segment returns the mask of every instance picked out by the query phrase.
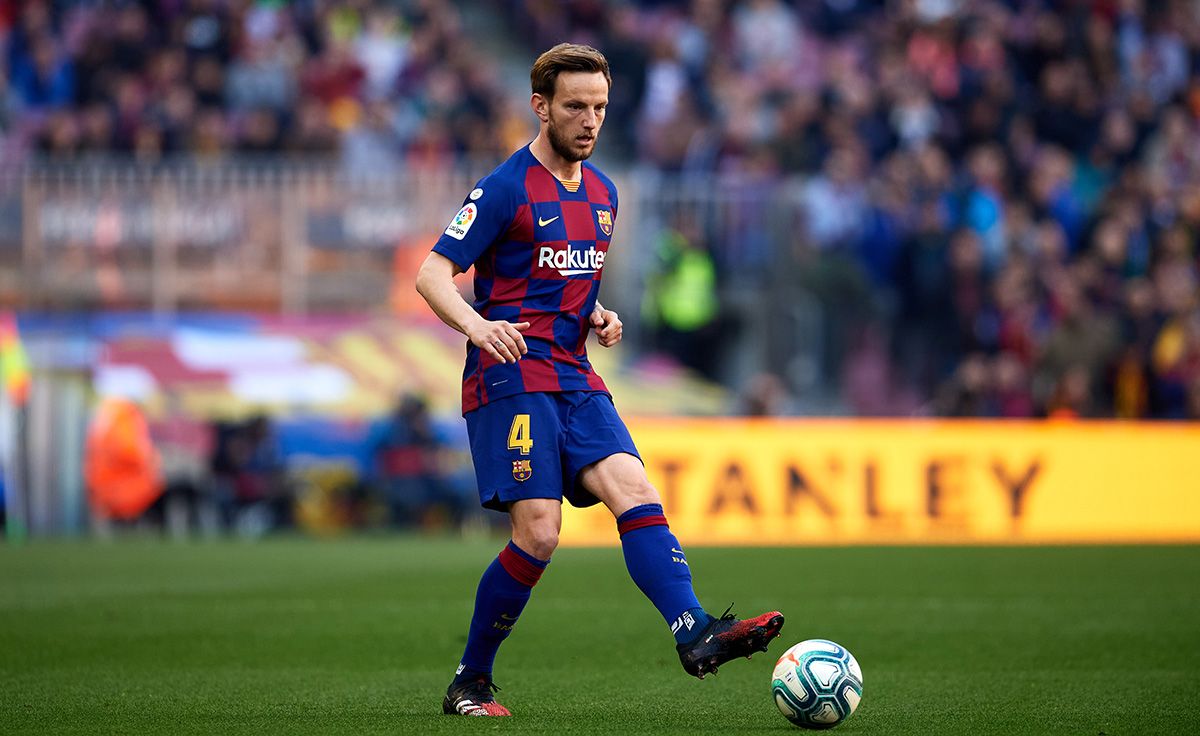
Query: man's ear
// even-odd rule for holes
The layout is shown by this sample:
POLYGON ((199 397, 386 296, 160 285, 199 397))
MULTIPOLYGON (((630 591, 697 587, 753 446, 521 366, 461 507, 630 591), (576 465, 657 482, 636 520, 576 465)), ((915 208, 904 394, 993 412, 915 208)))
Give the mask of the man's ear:
POLYGON ((549 107, 550 103, 549 99, 539 93, 533 93, 531 97, 531 107, 535 114, 543 123, 548 122, 549 118, 549 107))

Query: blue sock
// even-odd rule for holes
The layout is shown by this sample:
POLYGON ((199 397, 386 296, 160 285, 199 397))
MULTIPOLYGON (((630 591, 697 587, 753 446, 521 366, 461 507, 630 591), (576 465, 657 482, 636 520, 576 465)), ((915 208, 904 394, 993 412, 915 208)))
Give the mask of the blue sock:
POLYGON ((690 570, 678 540, 670 531, 661 504, 645 504, 633 508, 622 514, 617 521, 627 568, 634 582, 656 607, 671 629, 678 643, 686 643, 694 639, 711 619, 700 605, 693 589, 690 570))
POLYGON ((522 550, 511 541, 485 571, 479 583, 465 651, 455 677, 455 683, 491 674, 495 657, 502 642, 507 638, 531 595, 532 588, 541 576, 549 561, 539 560, 522 550))

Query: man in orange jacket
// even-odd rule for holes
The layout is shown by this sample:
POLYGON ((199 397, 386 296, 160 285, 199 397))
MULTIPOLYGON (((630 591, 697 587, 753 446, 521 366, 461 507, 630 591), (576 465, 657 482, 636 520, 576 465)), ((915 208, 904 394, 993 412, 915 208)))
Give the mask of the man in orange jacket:
POLYGON ((88 428, 85 452, 85 479, 93 511, 98 518, 128 521, 139 517, 162 495, 163 485, 159 470, 159 456, 151 440, 146 420, 137 404, 127 398, 106 398, 100 405, 88 428))

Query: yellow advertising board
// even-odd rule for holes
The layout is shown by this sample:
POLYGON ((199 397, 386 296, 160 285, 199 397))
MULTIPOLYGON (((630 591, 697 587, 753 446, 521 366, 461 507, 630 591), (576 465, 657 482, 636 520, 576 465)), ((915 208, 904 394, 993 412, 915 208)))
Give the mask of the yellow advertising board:
MULTIPOLYGON (((628 423, 651 479, 660 492, 671 528, 683 543, 694 545, 761 544, 1200 542, 1200 425, 1105 422, 1024 422, 838 420, 640 419, 628 423)), ((613 517, 602 506, 564 511, 563 544, 605 545, 618 543, 613 517)))

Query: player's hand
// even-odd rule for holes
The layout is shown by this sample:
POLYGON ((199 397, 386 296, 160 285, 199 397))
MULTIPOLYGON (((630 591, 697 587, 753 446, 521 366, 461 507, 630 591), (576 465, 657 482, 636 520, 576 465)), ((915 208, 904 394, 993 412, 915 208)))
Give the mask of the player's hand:
POLYGON ((514 363, 529 351, 521 332, 531 327, 529 322, 511 323, 503 320, 489 321, 481 319, 476 327, 468 333, 468 337, 475 346, 492 357, 500 363, 514 363))
POLYGON ((623 324, 615 311, 605 309, 597 305, 590 317, 591 326, 595 329, 600 345, 604 347, 611 347, 621 341, 623 324))

